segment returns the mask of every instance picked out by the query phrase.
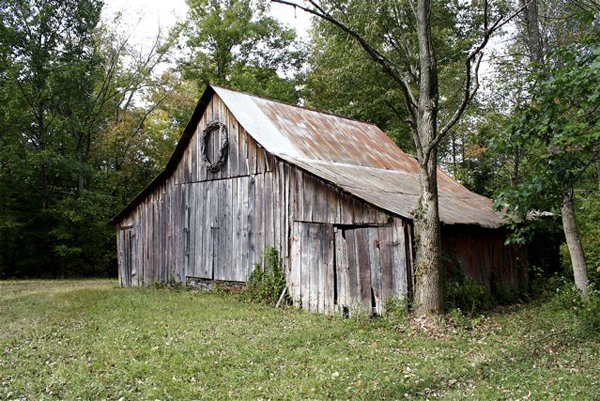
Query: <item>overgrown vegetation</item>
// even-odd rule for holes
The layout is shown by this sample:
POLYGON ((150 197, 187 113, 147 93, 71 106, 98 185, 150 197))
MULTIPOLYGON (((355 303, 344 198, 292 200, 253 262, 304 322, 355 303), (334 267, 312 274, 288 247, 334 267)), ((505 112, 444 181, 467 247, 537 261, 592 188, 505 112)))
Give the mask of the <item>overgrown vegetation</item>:
POLYGON ((259 263, 255 264, 255 268, 248 278, 246 289, 243 293, 243 298, 255 302, 262 302, 271 305, 276 305, 286 286, 285 274, 282 268, 282 261, 277 250, 273 247, 266 247, 259 263))
POLYGON ((456 310, 471 315, 482 311, 489 308, 493 302, 490 291, 484 286, 479 284, 469 276, 461 274, 446 281, 444 291, 445 309, 448 311, 456 310))
POLYGON ((277 309, 254 303, 240 302, 236 296, 155 288, 121 289, 112 281, 6 281, 0 284, 0 399, 290 399, 555 399, 595 399, 600 393, 600 340, 577 317, 554 302, 539 302, 508 307, 490 313, 466 330, 450 321, 410 318, 400 314, 397 319, 352 320, 312 314, 292 308, 277 309))
POLYGON ((546 302, 557 311, 563 311, 571 314, 579 319, 584 327, 592 334, 596 335, 600 333, 600 291, 592 287, 589 292, 589 298, 587 301, 583 299, 581 293, 573 283, 571 278, 567 278, 557 275, 545 281, 542 285, 537 288, 540 301, 546 302))

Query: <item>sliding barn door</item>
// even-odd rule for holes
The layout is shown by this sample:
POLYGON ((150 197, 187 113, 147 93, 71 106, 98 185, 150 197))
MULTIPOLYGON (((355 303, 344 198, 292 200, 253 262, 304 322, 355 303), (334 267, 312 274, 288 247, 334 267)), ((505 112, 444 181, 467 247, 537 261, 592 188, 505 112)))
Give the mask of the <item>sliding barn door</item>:
POLYGON ((389 226, 342 226, 336 227, 329 224, 294 222, 291 240, 290 269, 287 275, 287 282, 290 296, 296 305, 308 310, 321 313, 338 313, 346 315, 367 314, 383 314, 386 301, 390 298, 401 298, 407 296, 407 275, 406 252, 403 226, 394 224, 389 226))
POLYGON ((312 312, 325 313, 333 313, 335 309, 335 285, 334 268, 333 227, 328 224, 294 222, 293 227, 291 250, 292 254, 291 269, 287 277, 290 295, 295 304, 312 312))
POLYGON ((393 297, 405 297, 407 290, 405 244, 402 235, 396 235, 395 226, 375 227, 365 227, 355 228, 346 226, 335 228, 335 264, 337 288, 336 293, 336 303, 344 314, 354 314, 360 312, 368 314, 382 314, 387 299, 393 297))

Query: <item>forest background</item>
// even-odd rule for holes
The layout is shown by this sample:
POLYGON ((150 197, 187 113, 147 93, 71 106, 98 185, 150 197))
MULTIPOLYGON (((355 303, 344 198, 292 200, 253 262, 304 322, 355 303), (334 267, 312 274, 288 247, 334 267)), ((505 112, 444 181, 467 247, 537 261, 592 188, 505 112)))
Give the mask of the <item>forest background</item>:
MULTIPOLYGON (((314 18, 309 34, 304 38, 269 14, 270 2, 255 0, 187 0, 188 12, 171 30, 161 32, 143 48, 132 42, 132 33, 122 17, 102 18, 103 2, 95 0, 0 0, 0 278, 116 276, 115 230, 105 223, 163 169, 204 87, 209 82, 295 104, 300 104, 372 122, 389 134, 403 150, 415 154, 401 92, 350 36, 328 23, 314 18)), ((524 12, 496 34, 481 71, 481 89, 461 120, 441 143, 437 157, 441 166, 472 191, 491 197, 521 217, 521 223, 512 222, 514 242, 557 243, 560 261, 533 253, 532 272, 572 274, 571 261, 563 236, 560 216, 564 194, 572 194, 590 282, 600 284, 600 112, 600 52, 598 30, 599 4, 593 0, 571 1, 548 0, 528 1, 494 1, 490 12, 501 15, 535 3, 538 15, 534 21, 524 12), (550 211, 556 216, 523 223, 529 212, 550 211)), ((465 53, 472 48, 482 19, 482 1, 434 1, 432 27, 437 58, 445 66, 440 72, 440 85, 449 96, 441 98, 440 115, 455 107, 462 82, 456 78, 463 67, 465 53)), ((410 1, 324 1, 339 17, 400 63, 407 60, 404 46, 415 39, 414 27, 408 25, 400 32, 389 32, 395 13, 410 15, 410 1)))

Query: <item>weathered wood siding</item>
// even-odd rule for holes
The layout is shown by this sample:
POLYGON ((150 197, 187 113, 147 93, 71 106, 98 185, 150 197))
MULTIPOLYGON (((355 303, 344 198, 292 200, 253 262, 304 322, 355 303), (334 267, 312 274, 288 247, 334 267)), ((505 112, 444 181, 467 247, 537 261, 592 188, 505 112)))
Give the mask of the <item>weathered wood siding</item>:
POLYGON ((291 240, 291 259, 287 276, 290 295, 294 303, 308 310, 321 313, 362 314, 383 313, 387 299, 406 297, 408 288, 407 273, 406 245, 404 231, 406 222, 401 219, 394 219, 384 225, 339 225, 294 221, 291 240))
MULTIPOLYGON (((289 248, 293 222, 309 222, 327 224, 332 233, 334 225, 379 225, 390 224, 390 217, 380 210, 344 193, 336 187, 269 154, 241 127, 215 94, 206 110, 178 166, 172 175, 137 207, 120 225, 120 232, 125 226, 132 237, 127 243, 123 234, 118 236, 121 285, 146 285, 154 281, 186 283, 188 278, 245 282, 267 246, 275 247, 283 258, 286 275, 290 273, 291 261, 289 248), (229 142, 228 160, 221 171, 212 174, 202 163, 200 155, 202 131, 213 118, 227 125, 229 142)), ((209 142, 209 160, 218 154, 223 138, 214 131, 209 142)))
POLYGON ((494 291, 503 288, 513 290, 525 289, 528 284, 526 248, 513 245, 505 245, 506 231, 498 229, 494 230, 468 226, 443 226, 442 233, 443 248, 447 258, 445 265, 449 275, 453 264, 461 269, 479 283, 494 291))

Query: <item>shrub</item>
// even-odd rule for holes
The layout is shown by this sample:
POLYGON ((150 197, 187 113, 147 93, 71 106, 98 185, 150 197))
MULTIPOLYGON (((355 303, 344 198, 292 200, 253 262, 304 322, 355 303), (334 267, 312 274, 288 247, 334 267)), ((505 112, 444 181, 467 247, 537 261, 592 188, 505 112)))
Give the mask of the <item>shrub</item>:
POLYGON ((596 334, 600 333, 600 290, 590 289, 589 297, 588 301, 584 303, 580 311, 579 315, 583 322, 586 327, 596 334))
POLYGON ((593 332, 600 332, 600 291, 596 289, 592 286, 589 290, 589 296, 588 300, 583 299, 581 293, 573 283, 563 278, 558 282, 562 283, 555 290, 555 294, 550 303, 557 309, 564 310, 573 314, 578 317, 586 328, 593 332))
POLYGON ((457 309, 466 314, 473 315, 492 306, 492 299, 490 291, 484 286, 479 284, 469 276, 465 274, 464 270, 458 262, 451 265, 450 278, 445 282, 444 295, 444 306, 447 311, 451 311, 457 309))
POLYGON ((281 294, 286 286, 285 275, 281 265, 281 261, 278 251, 272 247, 267 247, 263 252, 260 263, 255 264, 255 268, 249 277, 244 295, 245 298, 254 302, 260 302, 272 305, 276 304, 281 294), (264 271, 262 267, 264 264, 264 271))

